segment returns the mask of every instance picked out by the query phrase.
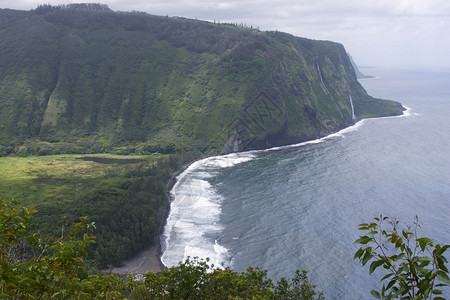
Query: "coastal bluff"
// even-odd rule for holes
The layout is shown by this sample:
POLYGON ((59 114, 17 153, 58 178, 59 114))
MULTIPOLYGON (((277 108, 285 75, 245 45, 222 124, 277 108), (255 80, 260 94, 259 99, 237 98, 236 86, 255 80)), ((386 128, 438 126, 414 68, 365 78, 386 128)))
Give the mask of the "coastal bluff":
POLYGON ((376 99, 368 95, 358 81, 347 52, 341 44, 307 39, 276 31, 264 31, 236 24, 215 23, 176 17, 158 16, 137 12, 114 12, 103 5, 97 6, 70 5, 54 7, 47 5, 32 11, 0 10, 0 155, 18 154, 22 155, 113 152, 121 154, 136 153, 177 153, 194 150, 203 155, 211 155, 286 145, 316 138, 350 125, 358 118, 399 115, 404 108, 398 102, 376 99))

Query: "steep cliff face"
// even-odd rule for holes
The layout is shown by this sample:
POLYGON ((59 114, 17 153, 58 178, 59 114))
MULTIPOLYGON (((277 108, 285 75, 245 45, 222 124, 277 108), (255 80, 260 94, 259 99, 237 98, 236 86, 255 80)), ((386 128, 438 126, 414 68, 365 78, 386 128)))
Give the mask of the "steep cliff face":
POLYGON ((314 138, 349 125, 354 121, 353 111, 356 118, 401 114, 403 107, 398 103, 369 97, 357 80, 349 58, 342 45, 331 42, 309 40, 278 32, 263 32, 230 24, 217 24, 180 18, 169 18, 137 13, 116 13, 109 10, 80 10, 55 8, 29 12, 0 10, 0 145, 11 147, 37 140, 69 145, 70 151, 104 151, 126 146, 134 151, 160 151, 171 152, 192 149, 211 154, 224 153, 282 145, 314 138))
POLYGON ((356 77, 359 79, 361 79, 376 78, 372 75, 367 75, 362 73, 358 68, 358 67, 354 61, 350 54, 349 53, 349 58, 352 65, 355 71, 356 77))
POLYGON ((266 34, 273 43, 268 43, 267 49, 259 58, 261 72, 259 77, 253 85, 252 93, 237 121, 232 134, 223 149, 222 153, 239 150, 258 149, 295 143, 322 136, 351 124, 360 118, 401 114, 404 108, 398 103, 391 101, 376 99, 368 95, 357 80, 355 73, 348 55, 342 45, 326 41, 313 41, 292 36, 284 33, 271 32, 266 34))

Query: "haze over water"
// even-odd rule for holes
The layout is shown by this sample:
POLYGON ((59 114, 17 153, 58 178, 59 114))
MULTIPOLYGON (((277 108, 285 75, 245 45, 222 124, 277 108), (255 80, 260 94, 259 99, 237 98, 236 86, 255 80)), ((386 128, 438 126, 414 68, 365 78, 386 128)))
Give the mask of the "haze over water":
POLYGON ((352 258, 358 246, 353 243, 358 237, 357 225, 379 215, 395 216, 403 223, 411 224, 417 214, 422 228, 418 235, 431 237, 442 243, 450 244, 450 73, 442 71, 410 70, 393 70, 373 68, 361 70, 378 78, 360 81, 370 95, 400 102, 409 108, 405 116, 364 120, 334 135, 298 146, 266 151, 257 151, 210 158, 197 162, 181 175, 172 192, 174 199, 165 231, 162 237, 163 263, 170 266, 189 256, 209 257, 217 265, 229 266, 240 272, 250 265, 267 269, 271 278, 292 277, 297 269, 307 269, 312 282, 324 292, 326 299, 371 299, 370 290, 380 288, 379 280, 384 274, 369 275, 368 266, 363 268, 352 258))

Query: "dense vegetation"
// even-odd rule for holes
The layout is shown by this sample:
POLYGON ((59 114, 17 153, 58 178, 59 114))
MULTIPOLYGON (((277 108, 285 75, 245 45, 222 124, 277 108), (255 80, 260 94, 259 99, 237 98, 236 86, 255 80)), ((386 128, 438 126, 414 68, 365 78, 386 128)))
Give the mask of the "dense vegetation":
POLYGON ((145 247, 156 243, 161 225, 166 216, 168 203, 166 191, 168 181, 172 173, 180 168, 184 161, 192 159, 190 155, 166 156, 137 156, 129 157, 105 155, 100 156, 61 155, 37 157, 0 157, 0 193, 9 198, 19 199, 26 205, 33 205, 41 212, 37 217, 41 233, 56 235, 63 222, 60 216, 66 216, 74 220, 87 214, 96 224, 97 228, 95 233, 97 242, 87 248, 90 258, 89 265, 103 268, 109 265, 119 265, 124 260, 136 254, 145 247))
POLYGON ((163 208, 167 207, 166 185, 174 166, 170 167, 170 162, 166 160, 161 160, 151 165, 147 162, 124 166, 119 166, 103 175, 102 179, 94 181, 90 184, 85 183, 81 185, 72 201, 60 201, 53 199, 41 204, 39 208, 42 212, 41 218, 46 222, 42 226, 43 232, 53 232, 59 223, 62 215, 67 215, 72 218, 87 215, 97 224, 96 236, 97 243, 89 248, 90 256, 102 267, 109 265, 116 265, 131 256, 136 254, 151 243, 157 242, 156 238, 159 233, 159 226, 165 217, 163 208))
POLYGON ((144 282, 113 275, 90 275, 82 268, 86 253, 85 248, 95 242, 92 231, 96 226, 85 217, 72 226, 64 227, 58 238, 44 237, 36 231, 33 216, 37 211, 33 208, 20 207, 16 204, 4 202, 0 200, 0 234, 3 238, 0 242, 0 298, 31 299, 39 298, 44 299, 155 299, 323 299, 322 295, 314 290, 314 286, 309 283, 305 272, 297 272, 291 280, 282 279, 275 284, 268 278, 266 271, 250 268, 245 272, 238 273, 228 269, 220 269, 208 264, 208 261, 189 260, 174 267, 156 273, 146 272, 144 282))
POLYGON ((115 152, 120 153, 171 153, 194 149, 206 154, 218 154, 230 137, 240 150, 287 144, 317 137, 346 126, 352 123, 349 95, 354 100, 356 117, 362 117, 398 114, 402 109, 398 103, 378 100, 367 95, 357 80, 348 56, 342 45, 330 42, 309 40, 278 32, 265 32, 240 26, 157 16, 134 12, 130 13, 114 12, 102 5, 82 4, 54 7, 45 4, 33 11, 0 10, 0 155, 16 154, 21 155, 38 154, 115 152))

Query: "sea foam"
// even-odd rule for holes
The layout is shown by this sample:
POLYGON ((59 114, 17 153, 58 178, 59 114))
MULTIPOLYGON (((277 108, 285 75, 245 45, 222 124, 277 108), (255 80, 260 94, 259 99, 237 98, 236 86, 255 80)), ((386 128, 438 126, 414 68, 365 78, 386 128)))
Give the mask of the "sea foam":
POLYGON ((198 257, 204 259, 209 258, 211 263, 218 267, 222 266, 226 267, 229 260, 228 251, 224 246, 220 245, 220 234, 223 229, 219 222, 223 198, 217 193, 207 179, 215 177, 215 170, 226 168, 251 160, 256 156, 250 153, 234 153, 229 155, 210 157, 194 162, 183 172, 177 177, 177 181, 171 191, 171 209, 161 239, 161 243, 163 254, 160 261, 166 266, 174 266, 190 257, 198 257))
POLYGON ((171 198, 171 208, 161 239, 161 244, 163 253, 161 260, 164 265, 169 267, 174 266, 190 257, 208 258, 216 266, 230 266, 231 262, 228 251, 220 242, 220 236, 223 229, 220 223, 221 206, 223 199, 209 182, 220 169, 234 166, 238 164, 252 160, 257 157, 258 153, 280 150, 304 146, 304 145, 321 143, 328 139, 338 137, 342 138, 348 133, 359 129, 363 125, 364 119, 353 125, 321 138, 296 144, 265 149, 210 157, 194 162, 183 172, 177 177, 177 181, 170 192, 171 198))

